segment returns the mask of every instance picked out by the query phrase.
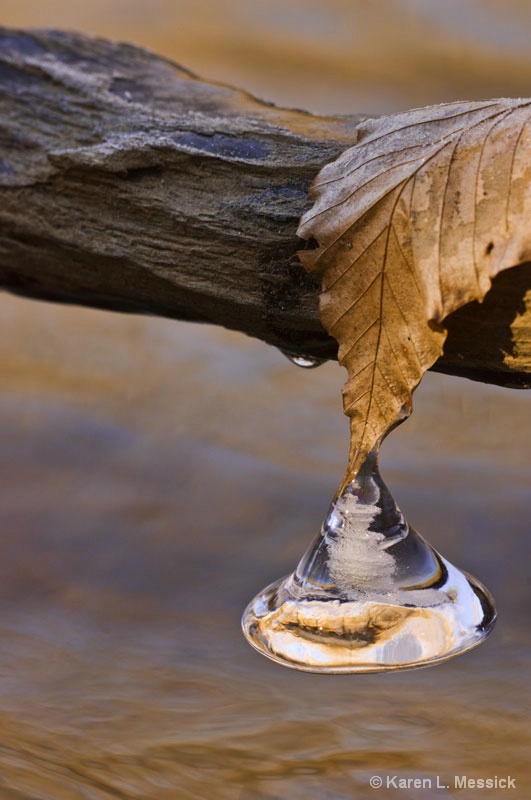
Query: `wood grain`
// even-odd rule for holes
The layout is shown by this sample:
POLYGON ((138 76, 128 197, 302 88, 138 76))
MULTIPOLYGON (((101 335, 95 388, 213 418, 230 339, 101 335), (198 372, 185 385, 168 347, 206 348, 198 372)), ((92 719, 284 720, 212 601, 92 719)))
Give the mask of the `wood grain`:
MULTIPOLYGON (((201 81, 181 67, 137 47, 67 33, 0 29, 0 284, 7 290, 30 297, 223 325, 293 352, 335 359, 338 345, 323 330, 318 314, 319 280, 302 269, 296 251, 313 245, 295 236, 300 216, 311 204, 307 189, 320 169, 357 141, 357 126, 364 117, 317 117, 301 111, 280 109, 233 88, 201 81)), ((444 354, 434 369, 507 386, 531 387, 531 264, 497 277, 484 303, 467 306, 448 318, 449 334, 444 354)))

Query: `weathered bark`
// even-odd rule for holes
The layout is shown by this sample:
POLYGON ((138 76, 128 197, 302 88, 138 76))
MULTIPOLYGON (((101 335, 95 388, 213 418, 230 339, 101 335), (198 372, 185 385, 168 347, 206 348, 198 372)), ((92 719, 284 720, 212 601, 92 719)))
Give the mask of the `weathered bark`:
MULTIPOLYGON (((323 330, 317 313, 318 282, 300 267, 296 254, 305 244, 295 235, 299 217, 309 204, 308 187, 321 167, 355 142, 359 116, 324 118, 271 106, 229 87, 201 82, 183 68, 133 46, 57 32, 23 32, 0 30, 0 285, 14 292, 37 298, 214 323, 239 330, 290 351, 335 358, 336 345, 323 330)), ((531 387, 531 313, 526 304, 531 295, 531 264, 499 275, 484 305, 462 309, 450 318, 448 346, 435 369, 506 385, 531 387)))

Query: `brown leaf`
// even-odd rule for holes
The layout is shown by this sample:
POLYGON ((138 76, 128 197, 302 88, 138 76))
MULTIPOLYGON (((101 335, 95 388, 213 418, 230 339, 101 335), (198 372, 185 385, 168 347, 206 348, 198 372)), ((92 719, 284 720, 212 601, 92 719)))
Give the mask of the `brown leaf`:
POLYGON ((421 109, 361 123, 358 143, 320 171, 312 188, 315 204, 302 218, 298 233, 303 238, 316 238, 319 248, 298 254, 306 269, 323 273, 320 313, 324 326, 339 343, 339 362, 349 370, 343 393, 345 413, 351 418, 351 451, 345 483, 354 477, 366 455, 392 426, 411 412, 411 395, 423 374, 441 355, 446 332, 441 323, 448 314, 472 300, 482 300, 497 272, 531 259, 531 100, 502 99, 477 103, 454 103, 421 109))

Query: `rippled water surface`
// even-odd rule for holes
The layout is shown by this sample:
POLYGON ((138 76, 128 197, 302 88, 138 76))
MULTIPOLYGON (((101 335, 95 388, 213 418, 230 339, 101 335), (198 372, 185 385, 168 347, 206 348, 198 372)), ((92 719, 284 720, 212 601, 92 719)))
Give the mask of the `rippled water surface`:
MULTIPOLYGON (((439 667, 410 673, 366 676, 317 676, 287 671, 252 652, 240 635, 239 618, 246 603, 263 585, 291 570, 320 525, 342 473, 347 453, 347 424, 341 413, 342 372, 334 363, 309 371, 297 369, 275 350, 237 334, 181 323, 42 304, 4 296, 0 297, 0 638, 0 800, 45 800, 135 798, 154 800, 346 800, 352 798, 529 798, 529 538, 531 458, 531 395, 429 374, 418 391, 414 416, 385 443, 381 470, 407 517, 447 558, 480 577, 495 594, 499 610, 498 628, 481 648, 439 667), (514 790, 454 789, 454 776, 516 778, 514 790), (432 789, 370 788, 373 775, 432 779, 432 789)), ((74 27, 140 41, 214 77, 230 80, 278 101, 328 110, 381 110, 456 97, 523 93, 531 74, 527 32, 531 32, 531 11, 526 3, 396 2, 379 18, 374 5, 353 2, 215 3, 139 3, 44 4, 3 1, 2 23, 74 27), (345 108, 348 84, 352 84, 352 107, 345 108)))

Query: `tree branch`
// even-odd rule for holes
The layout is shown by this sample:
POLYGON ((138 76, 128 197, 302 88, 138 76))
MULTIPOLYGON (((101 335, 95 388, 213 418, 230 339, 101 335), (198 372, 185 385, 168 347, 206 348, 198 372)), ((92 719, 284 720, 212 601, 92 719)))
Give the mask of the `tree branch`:
MULTIPOLYGON (((332 118, 276 108, 230 87, 203 82, 169 61, 132 46, 58 32, 0 30, 0 286, 31 297, 217 324, 241 331, 288 350, 318 357, 335 357, 338 345, 325 334, 317 313, 319 283, 299 266, 296 251, 307 246, 295 234, 301 213, 309 206, 308 188, 320 168, 354 143, 360 116, 332 118)), ((500 274, 483 306, 469 306, 451 316, 447 348, 434 369, 506 385, 531 387, 531 264, 500 274)))

